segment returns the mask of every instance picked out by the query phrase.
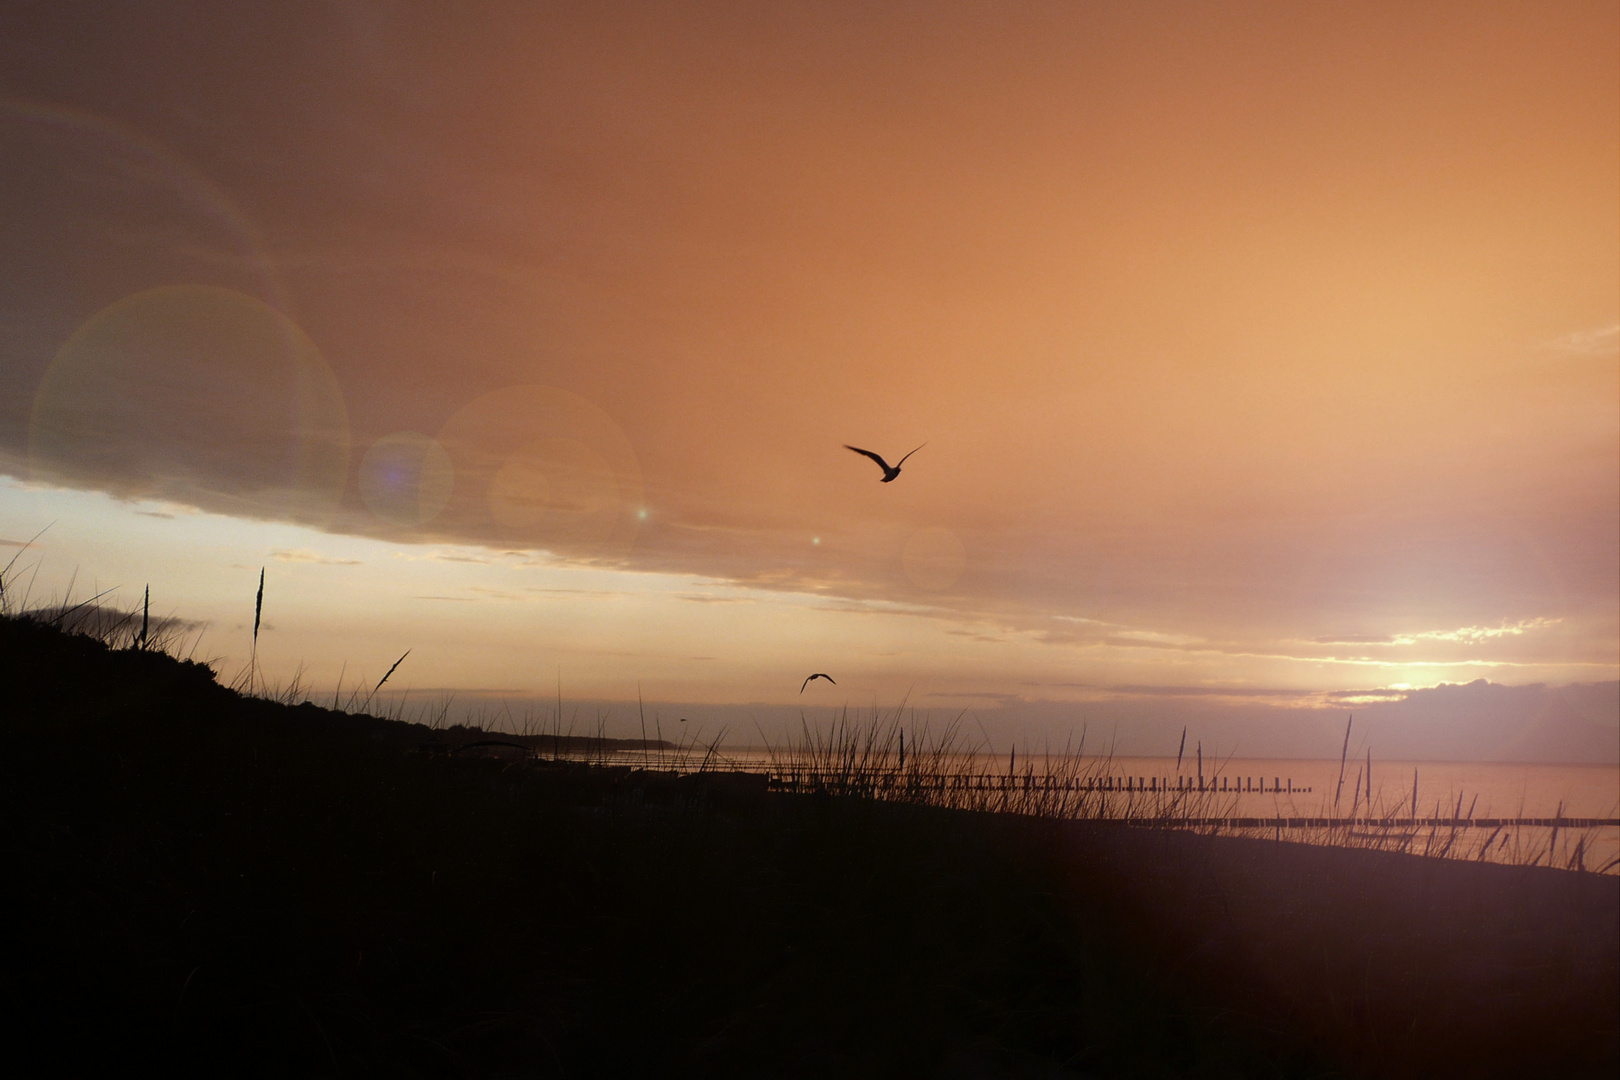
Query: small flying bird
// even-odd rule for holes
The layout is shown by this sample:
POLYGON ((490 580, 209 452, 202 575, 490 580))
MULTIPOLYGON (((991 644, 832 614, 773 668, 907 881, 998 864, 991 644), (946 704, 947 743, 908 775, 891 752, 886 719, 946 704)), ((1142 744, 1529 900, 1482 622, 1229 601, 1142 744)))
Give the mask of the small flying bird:
POLYGON ((807 677, 801 687, 801 694, 803 693, 809 682, 818 679, 824 679, 836 686, 836 681, 831 678, 831 676, 824 673, 814 673, 807 677))
POLYGON ((903 457, 895 465, 891 466, 878 454, 874 452, 845 444, 845 448, 871 459, 882 469, 884 474, 880 482, 887 483, 892 481, 899 475, 904 461, 926 445, 926 441, 903 457))

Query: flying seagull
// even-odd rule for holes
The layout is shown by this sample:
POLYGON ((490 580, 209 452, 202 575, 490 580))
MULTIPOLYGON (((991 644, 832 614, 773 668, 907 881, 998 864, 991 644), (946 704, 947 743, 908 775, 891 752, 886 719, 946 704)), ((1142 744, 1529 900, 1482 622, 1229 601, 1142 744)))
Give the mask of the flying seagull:
POLYGON ((836 686, 836 681, 831 678, 831 676, 824 673, 814 673, 807 677, 801 687, 801 694, 803 693, 809 682, 818 679, 824 679, 836 686))
POLYGON ((903 457, 895 465, 891 466, 878 454, 874 452, 845 444, 845 448, 869 458, 878 464, 884 474, 881 482, 886 483, 893 481, 900 473, 901 467, 906 459, 926 445, 926 441, 903 457))

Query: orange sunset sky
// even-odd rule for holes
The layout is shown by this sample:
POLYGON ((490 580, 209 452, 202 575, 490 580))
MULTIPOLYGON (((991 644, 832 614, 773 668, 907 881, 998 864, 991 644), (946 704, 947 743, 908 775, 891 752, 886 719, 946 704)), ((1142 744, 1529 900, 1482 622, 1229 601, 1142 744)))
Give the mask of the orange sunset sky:
POLYGON ((1573 724, 1619 754, 1620 598, 1620 7, 1614 3, 328 4, 7 5, 0 15, 0 545, 0 563, 49 525, 17 564, 35 602, 110 587, 188 622, 225 675, 245 663, 258 568, 268 567, 261 662, 272 680, 375 679, 409 647, 395 682, 423 698, 655 701, 684 709, 914 705, 1025 733, 1107 718, 1155 747, 1189 721, 1253 753, 1307 752, 1353 708, 1442 725, 1443 754, 1496 753, 1528 722, 1573 724), (926 442, 891 485, 845 442, 894 458, 926 442), (1468 728, 1494 708, 1507 727, 1468 728))

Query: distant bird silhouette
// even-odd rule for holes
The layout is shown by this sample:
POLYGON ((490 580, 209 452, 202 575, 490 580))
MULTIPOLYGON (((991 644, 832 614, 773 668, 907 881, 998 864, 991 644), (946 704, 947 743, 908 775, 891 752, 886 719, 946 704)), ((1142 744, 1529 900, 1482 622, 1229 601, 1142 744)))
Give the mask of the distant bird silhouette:
POLYGON ((836 686, 836 681, 831 678, 831 676, 824 673, 815 673, 807 677, 801 687, 801 694, 803 693, 809 682, 818 679, 824 679, 836 686))
POLYGON ((900 473, 904 461, 926 445, 926 441, 903 457, 895 465, 891 466, 878 454, 874 452, 845 444, 845 448, 871 459, 882 469, 884 474, 880 482, 887 483, 893 481, 900 473))

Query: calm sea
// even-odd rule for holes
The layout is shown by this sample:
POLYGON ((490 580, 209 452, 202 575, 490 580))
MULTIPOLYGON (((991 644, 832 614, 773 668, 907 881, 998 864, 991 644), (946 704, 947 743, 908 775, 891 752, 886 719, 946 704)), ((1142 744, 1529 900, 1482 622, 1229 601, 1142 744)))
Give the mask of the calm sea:
MULTIPOLYGON (((1502 763, 1372 761, 1346 760, 1342 777, 1340 760, 1223 758, 1205 757, 1202 764, 1205 783, 1232 796, 1230 813, 1239 816, 1333 816, 1336 794, 1340 813, 1347 816, 1353 803, 1364 816, 1369 792, 1374 813, 1410 817, 1415 779, 1418 816, 1515 817, 1620 817, 1620 766, 1502 763)), ((1107 774, 1138 787, 1146 780, 1176 788, 1178 775, 1186 785, 1196 785, 1199 765, 1195 755, 1187 755, 1178 763, 1174 757, 1113 757, 1107 764, 1107 774)), ((732 768, 764 768, 772 759, 764 749, 726 747, 722 755, 732 768)), ((962 760, 972 768, 1005 769, 1006 754, 993 758, 978 754, 962 760)), ((1015 761, 1019 774, 1032 764, 1037 774, 1044 771, 1045 759, 1040 755, 1015 761)))
MULTIPOLYGON (((1004 775, 1011 766, 1017 775, 1056 773, 1066 777, 1109 778, 1115 793, 1102 796, 1108 804, 1153 813, 1156 806, 1197 816, 1253 818, 1442 818, 1620 818, 1620 766, 1550 764, 1314 759, 1199 758, 1185 757, 1056 758, 974 754, 955 755, 943 771, 1004 775), (1201 770, 1202 790, 1215 795, 1190 804, 1176 797, 1167 806, 1155 792, 1198 790, 1201 770)), ((1451 854, 1511 863, 1567 866, 1620 872, 1620 827, 1517 826, 1492 836, 1492 827, 1457 830, 1361 825, 1333 841, 1400 847, 1410 835, 1409 850, 1433 850, 1449 841, 1451 854)), ((797 755, 791 751, 729 746, 713 755, 695 742, 674 753, 632 752, 617 756, 620 762, 692 771, 707 757, 707 767, 766 771, 786 768, 797 755)), ((1322 841, 1321 829, 1296 829, 1289 838, 1322 841)))

